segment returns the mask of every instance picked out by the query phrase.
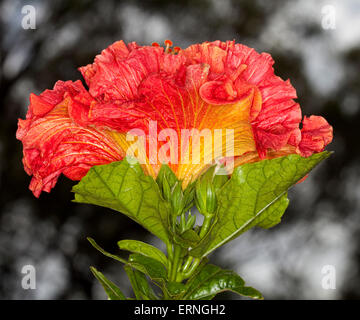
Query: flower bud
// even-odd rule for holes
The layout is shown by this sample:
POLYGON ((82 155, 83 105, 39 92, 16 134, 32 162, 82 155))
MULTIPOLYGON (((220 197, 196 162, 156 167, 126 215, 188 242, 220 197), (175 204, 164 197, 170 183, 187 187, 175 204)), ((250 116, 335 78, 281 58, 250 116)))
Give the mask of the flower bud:
POLYGON ((215 166, 212 166, 197 180, 195 188, 195 203, 200 213, 206 216, 213 215, 217 208, 217 199, 216 194, 228 180, 228 176, 226 175, 217 174, 219 167, 215 166))
POLYGON ((180 181, 177 181, 173 187, 171 191, 171 198, 170 200, 173 213, 177 216, 181 215, 184 210, 185 206, 185 200, 182 188, 181 183, 180 181))
POLYGON ((212 177, 208 175, 203 175, 205 176, 200 177, 196 183, 195 192, 195 202, 198 209, 200 213, 206 216, 214 214, 217 206, 217 201, 214 186, 212 182, 212 177))

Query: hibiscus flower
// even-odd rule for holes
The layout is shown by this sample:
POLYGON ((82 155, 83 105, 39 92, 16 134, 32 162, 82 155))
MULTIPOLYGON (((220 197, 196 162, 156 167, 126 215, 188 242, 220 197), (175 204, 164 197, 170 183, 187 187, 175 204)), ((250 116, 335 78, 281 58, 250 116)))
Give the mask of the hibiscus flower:
POLYGON ((297 153, 305 157, 324 150, 325 146, 331 142, 333 134, 332 128, 325 119, 319 116, 302 117, 295 90, 289 80, 285 81, 274 74, 272 57, 266 53, 259 54, 253 49, 233 41, 222 42, 218 41, 195 44, 185 49, 175 48, 171 50, 172 42, 167 40, 164 48, 156 44, 149 46, 140 46, 134 42, 127 45, 122 41, 115 42, 96 57, 94 63, 79 68, 86 82, 87 89, 81 81, 58 81, 52 90, 46 90, 39 95, 31 94, 29 108, 25 120, 19 119, 17 137, 23 144, 23 162, 26 172, 33 177, 29 187, 37 198, 43 191, 50 192, 61 173, 73 180, 80 180, 92 166, 122 160, 136 139, 136 131, 144 134, 143 142, 135 155, 145 157, 142 167, 145 173, 156 177, 163 162, 159 154, 177 154, 176 160, 171 156, 168 164, 185 186, 200 175, 211 163, 207 161, 194 161, 195 150, 200 150, 201 159, 222 160, 227 158, 225 138, 228 132, 232 132, 231 156, 236 166, 243 164, 297 153), (205 129, 212 136, 210 152, 199 135, 205 129), (155 131, 159 139, 153 141, 150 122, 156 123, 155 131), (184 130, 188 132, 190 144, 181 143, 184 130), (176 134, 175 138, 166 134, 161 137, 162 129, 176 134), (220 144, 215 142, 216 131, 220 136, 220 144))

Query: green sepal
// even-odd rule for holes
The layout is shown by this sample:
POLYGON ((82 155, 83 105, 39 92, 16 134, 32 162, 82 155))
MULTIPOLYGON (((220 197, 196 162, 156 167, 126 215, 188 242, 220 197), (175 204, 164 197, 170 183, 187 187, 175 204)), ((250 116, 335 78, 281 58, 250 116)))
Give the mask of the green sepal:
MULTIPOLYGON (((171 190, 175 184, 179 181, 174 173, 167 164, 162 164, 156 179, 156 182, 161 190, 163 190, 164 184, 165 183, 168 185, 164 188, 171 190), (166 181, 166 182, 163 181, 167 180, 166 181)), ((165 194, 164 197, 167 201, 171 198, 168 198, 165 194)))
POLYGON ((189 210, 187 217, 185 212, 182 213, 180 217, 180 222, 178 226, 178 232, 181 234, 188 230, 192 229, 193 228, 196 221, 196 216, 191 214, 191 213, 189 210))
POLYGON ((195 187, 196 181, 189 183, 187 187, 185 188, 184 193, 184 200, 185 204, 184 211, 185 212, 189 211, 194 205, 194 201, 195 187))
POLYGON ((172 211, 175 216, 179 216, 180 215, 184 212, 185 208, 185 201, 184 194, 182 188, 182 183, 179 181, 174 184, 171 190, 171 198, 170 200, 172 211))

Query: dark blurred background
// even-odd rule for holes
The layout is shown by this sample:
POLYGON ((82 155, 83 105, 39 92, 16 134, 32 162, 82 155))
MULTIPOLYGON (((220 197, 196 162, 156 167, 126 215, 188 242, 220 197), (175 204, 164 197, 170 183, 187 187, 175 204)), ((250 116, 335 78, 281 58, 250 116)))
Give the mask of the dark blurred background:
MULTIPOLYGON (((105 295, 89 271, 89 265, 95 265, 129 294, 129 283, 120 264, 102 256, 85 239, 90 235, 109 251, 116 252, 116 242, 121 239, 137 239, 160 245, 155 239, 126 217, 103 208, 72 203, 71 187, 74 183, 62 177, 50 194, 43 194, 37 200, 28 189, 30 179, 22 169, 22 144, 15 139, 18 117, 24 118, 29 101, 30 92, 39 93, 52 86, 58 80, 74 80, 82 78, 76 67, 91 63, 96 54, 116 40, 136 41, 143 45, 170 39, 178 46, 185 47, 193 43, 209 40, 235 40, 261 51, 269 52, 275 60, 276 74, 286 79, 290 78, 297 91, 304 115, 321 114, 334 126, 335 139, 328 149, 336 151, 334 155, 313 172, 309 178, 290 192, 290 205, 281 224, 270 230, 252 230, 224 247, 210 258, 214 262, 237 271, 248 283, 262 291, 266 299, 360 299, 360 150, 359 139, 360 107, 359 103, 360 75, 360 2, 356 0, 323 1, 209 0, 88 1, 84 0, 34 1, 3 0, 0 4, 0 213, 0 299, 104 299, 105 295), (36 290, 24 290, 21 285, 23 265, 32 264, 36 269, 36 290), (24 5, 32 5, 36 10, 36 29, 23 30, 21 22, 24 16, 21 11, 24 5), (336 289, 323 289, 321 269, 326 265, 334 266, 336 273, 336 289), (334 8, 336 26, 327 24, 325 15, 334 8)), ((224 293, 221 298, 238 298, 224 293)))

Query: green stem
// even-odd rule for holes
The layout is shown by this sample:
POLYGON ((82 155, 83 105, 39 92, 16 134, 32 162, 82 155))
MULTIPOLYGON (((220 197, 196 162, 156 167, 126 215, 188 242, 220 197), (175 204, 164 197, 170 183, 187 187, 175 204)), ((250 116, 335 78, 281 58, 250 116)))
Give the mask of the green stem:
POLYGON ((182 272, 184 273, 187 272, 190 266, 192 261, 193 261, 193 257, 192 256, 188 256, 188 257, 183 266, 182 272))
POLYGON ((173 245, 169 243, 170 244, 166 244, 166 245, 168 260, 169 261, 171 262, 173 259, 173 245))
MULTIPOLYGON (((182 269, 183 270, 179 269, 175 278, 175 281, 180 282, 184 279, 189 278, 195 271, 199 265, 201 261, 201 259, 192 257, 193 256, 188 256, 182 268, 182 269)), ((213 215, 207 213, 205 214, 204 215, 204 220, 200 230, 199 236, 201 239, 206 235, 210 228, 212 223, 213 217, 213 215)), ((173 267, 174 269, 174 264, 173 267)))
POLYGON ((173 260, 171 266, 169 281, 176 281, 178 268, 179 267, 181 252, 182 250, 180 246, 176 245, 174 245, 174 253, 173 260))
POLYGON ((173 245, 171 244, 167 244, 167 248, 168 264, 167 268, 168 272, 168 278, 170 278, 171 267, 173 258, 173 245))
POLYGON ((189 278, 195 271, 199 265, 201 261, 201 259, 199 258, 194 258, 194 260, 189 270, 183 274, 183 278, 189 278))
MULTIPOLYGON (((170 246, 167 247, 169 263, 168 275, 169 281, 181 282, 184 279, 188 278, 195 272, 201 261, 201 259, 192 257, 193 256, 188 256, 185 262, 182 267, 183 260, 182 262, 181 256, 182 248, 176 244, 172 244, 171 248, 170 250, 170 246)), ((200 230, 199 237, 202 238, 206 235, 210 228, 213 219, 213 215, 209 214, 204 214, 204 220, 200 230)))
POLYGON ((203 223, 201 227, 200 233, 199 235, 201 239, 206 235, 210 228, 213 216, 214 215, 204 215, 204 219, 203 223))

